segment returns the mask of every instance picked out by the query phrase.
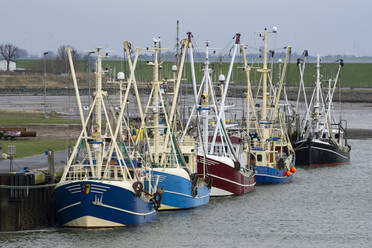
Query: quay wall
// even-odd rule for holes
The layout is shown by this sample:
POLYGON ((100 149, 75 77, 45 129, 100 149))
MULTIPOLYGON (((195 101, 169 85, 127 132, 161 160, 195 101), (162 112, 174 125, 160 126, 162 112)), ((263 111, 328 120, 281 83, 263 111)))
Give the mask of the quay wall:
POLYGON ((19 189, 20 188, 13 189, 5 188, 4 185, 25 186, 25 185, 34 186, 34 180, 33 175, 19 174, 0 174, 0 232, 36 229, 54 226, 56 225, 55 206, 53 194, 53 187, 43 187, 42 184, 39 188, 19 189))

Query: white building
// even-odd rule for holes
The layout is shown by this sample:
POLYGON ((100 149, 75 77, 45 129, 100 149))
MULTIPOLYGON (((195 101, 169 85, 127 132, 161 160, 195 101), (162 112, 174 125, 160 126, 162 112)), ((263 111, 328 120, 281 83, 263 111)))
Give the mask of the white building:
MULTIPOLYGON (((0 60, 0 71, 6 71, 7 69, 7 61, 5 60, 0 60)), ((10 61, 9 67, 9 71, 13 71, 16 70, 16 62, 12 61, 10 61)))

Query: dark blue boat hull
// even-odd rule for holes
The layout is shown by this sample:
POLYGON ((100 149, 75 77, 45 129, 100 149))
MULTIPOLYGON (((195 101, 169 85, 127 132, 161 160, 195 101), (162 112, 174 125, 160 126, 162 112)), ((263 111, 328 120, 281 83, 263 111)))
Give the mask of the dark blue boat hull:
POLYGON ((140 198, 135 196, 133 192, 129 189, 130 185, 122 185, 119 183, 111 184, 113 183, 91 180, 79 181, 57 185, 55 192, 55 197, 58 221, 61 226, 91 228, 106 227, 129 226, 135 226, 152 220, 156 217, 157 213, 152 202, 147 202, 140 198))
MULTIPOLYGON (((294 176, 295 173, 291 173, 290 177, 286 175, 286 170, 282 170, 265 166, 254 166, 254 168, 256 175, 256 184, 281 184, 286 183, 292 180, 294 176)), ((294 167, 294 161, 293 161, 290 167, 294 167)))

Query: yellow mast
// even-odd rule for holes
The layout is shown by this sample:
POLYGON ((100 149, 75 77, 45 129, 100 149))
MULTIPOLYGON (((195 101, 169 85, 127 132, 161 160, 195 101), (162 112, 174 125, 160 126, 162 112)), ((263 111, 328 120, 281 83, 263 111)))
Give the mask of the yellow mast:
POLYGON ((263 37, 264 42, 263 59, 263 71, 262 69, 263 77, 263 99, 262 118, 261 116, 262 121, 266 121, 267 113, 267 75, 270 70, 267 69, 267 30, 265 30, 264 33, 264 39, 263 37))

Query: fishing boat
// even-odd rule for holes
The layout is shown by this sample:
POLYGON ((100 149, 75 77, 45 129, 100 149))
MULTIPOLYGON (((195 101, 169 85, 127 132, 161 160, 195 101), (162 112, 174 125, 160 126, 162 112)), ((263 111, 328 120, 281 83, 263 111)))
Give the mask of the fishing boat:
MULTIPOLYGON (((94 100, 89 110, 87 117, 84 116, 71 55, 71 49, 67 50, 68 54, 77 101, 82 126, 82 130, 71 154, 60 181, 56 186, 54 193, 55 197, 58 222, 62 226, 70 227, 91 228, 135 226, 153 220, 157 214, 157 209, 160 205, 161 196, 156 185, 145 190, 144 185, 147 169, 145 164, 140 168, 132 163, 119 132, 125 108, 121 106, 120 115, 116 120, 117 124, 113 126, 112 118, 107 110, 107 92, 102 90, 102 58, 101 51, 99 47, 97 54, 96 90, 94 100), (106 122, 104 128, 102 117, 106 122)), ((132 71, 129 85, 132 80, 134 71, 132 71)), ((134 62, 137 63, 138 53, 134 62)))
POLYGON ((176 120, 176 112, 178 100, 178 96, 184 63, 187 50, 190 46, 189 39, 182 40, 183 51, 180 65, 175 82, 173 97, 170 108, 167 108, 166 102, 164 98, 162 87, 166 80, 159 80, 159 66, 162 64, 159 61, 159 52, 162 48, 159 47, 160 40, 154 38, 154 48, 145 50, 154 53, 154 62, 147 63, 153 67, 153 76, 152 87, 144 114, 141 128, 151 140, 148 145, 149 149, 149 155, 152 165, 151 173, 153 178, 145 183, 145 188, 150 187, 157 182, 159 187, 163 189, 161 205, 159 210, 172 210, 192 208, 200 206, 208 203, 210 196, 210 187, 208 187, 208 179, 198 177, 196 164, 197 152, 195 141, 191 138, 182 144, 179 143, 176 136, 177 128, 175 124, 176 120), (155 179, 159 177, 158 181, 155 179))
MULTIPOLYGON (((295 164, 295 154, 287 133, 286 124, 284 118, 284 114, 279 107, 279 103, 289 56, 291 49, 288 45, 285 61, 278 86, 274 93, 272 82, 270 75, 270 70, 267 66, 267 36, 269 32, 266 28, 260 35, 264 42, 263 53, 263 67, 256 70, 262 74, 258 88, 257 97, 263 85, 261 94, 262 98, 261 107, 257 99, 254 99, 250 80, 250 72, 253 68, 248 65, 246 57, 246 46, 241 45, 244 61, 244 69, 247 79, 247 99, 246 103, 247 115, 247 129, 246 131, 249 135, 246 148, 250 151, 251 156, 250 160, 255 170, 257 184, 277 184, 289 182, 293 179, 296 170, 294 166, 295 164), (271 100, 269 96, 274 97, 271 100)), ((277 30, 275 26, 270 33, 276 33, 277 30)))
POLYGON ((221 84, 225 83, 219 107, 217 105, 211 76, 212 70, 209 65, 209 41, 206 42, 206 54, 204 66, 204 74, 198 92, 197 91, 192 47, 190 47, 189 52, 190 61, 195 99, 193 109, 181 140, 185 140, 186 132, 189 128, 192 119, 196 116, 196 123, 201 122, 202 131, 197 135, 199 140, 198 157, 198 176, 209 176, 212 180, 211 196, 220 196, 239 195, 254 191, 256 182, 254 172, 249 163, 249 154, 243 148, 244 145, 242 137, 231 136, 228 132, 225 119, 225 103, 235 58, 240 40, 240 34, 235 34, 235 41, 233 47, 233 52, 226 81, 221 73, 219 77, 221 84), (214 126, 210 123, 216 123, 214 126))
MULTIPOLYGON (((343 60, 339 61, 338 71, 334 80, 329 80, 328 91, 326 98, 323 95, 320 68, 320 58, 318 54, 317 58, 315 87, 309 104, 306 103, 306 113, 302 121, 301 129, 297 140, 294 145, 297 159, 295 164, 298 166, 302 165, 307 166, 321 166, 346 164, 350 162, 350 154, 351 146, 347 143, 346 126, 346 120, 335 121, 333 98, 339 77, 341 68, 343 67, 343 60)), ((301 82, 303 82, 303 70, 301 74, 301 82)))

